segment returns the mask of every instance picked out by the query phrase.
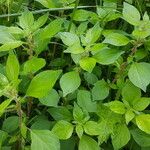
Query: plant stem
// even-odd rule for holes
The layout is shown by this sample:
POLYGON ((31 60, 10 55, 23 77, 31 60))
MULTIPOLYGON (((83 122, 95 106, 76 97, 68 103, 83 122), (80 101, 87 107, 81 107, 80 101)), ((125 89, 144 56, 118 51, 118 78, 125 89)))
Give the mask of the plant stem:
MULTIPOLYGON (((37 14, 47 12, 56 11, 67 10, 74 9, 74 7, 67 7, 63 8, 57 8, 43 9, 39 10, 31 11, 33 14, 37 14)), ((10 17, 19 16, 23 14, 21 13, 15 13, 11 14, 6 14, 0 15, 0 18, 10 17)), ((97 6, 78 6, 77 9, 90 8, 94 8, 97 6)))

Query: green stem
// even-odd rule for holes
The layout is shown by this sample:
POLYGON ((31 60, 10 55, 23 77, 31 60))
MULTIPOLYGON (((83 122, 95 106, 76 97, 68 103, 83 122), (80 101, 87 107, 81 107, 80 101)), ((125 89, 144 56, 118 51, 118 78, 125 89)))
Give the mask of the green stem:
MULTIPOLYGON (((74 9, 74 7, 67 7, 63 8, 56 8, 44 9, 32 11, 30 11, 34 14, 38 14, 46 12, 56 11, 67 10, 74 9)), ((23 14, 21 13, 15 13, 11 14, 6 14, 0 15, 0 18, 10 17, 19 16, 23 14)), ((77 9, 90 8, 94 8, 97 6, 78 6, 77 9)))

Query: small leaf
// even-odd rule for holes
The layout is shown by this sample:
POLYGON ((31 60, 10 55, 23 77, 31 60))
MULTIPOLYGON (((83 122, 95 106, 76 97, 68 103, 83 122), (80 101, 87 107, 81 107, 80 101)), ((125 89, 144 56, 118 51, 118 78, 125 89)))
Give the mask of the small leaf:
POLYGON ((124 2, 123 13, 123 17, 126 21, 135 26, 139 24, 138 23, 140 22, 140 20, 141 17, 139 11, 133 6, 129 4, 124 2))
POLYGON ((19 18, 19 24, 21 27, 22 28, 26 30, 28 30, 28 33, 32 28, 30 27, 32 27, 34 22, 34 18, 32 12, 28 11, 24 12, 19 18))
POLYGON ((118 101, 113 101, 106 104, 113 112, 120 114, 125 114, 126 110, 125 106, 122 102, 118 101))
POLYGON ((12 100, 8 99, 9 100, 6 100, 0 104, 0 118, 2 116, 6 108, 8 107, 12 100))
POLYGON ((71 121, 73 117, 72 116, 71 112, 65 107, 64 106, 60 106, 56 108, 49 108, 48 111, 53 118, 57 121, 62 120, 71 121))
POLYGON ((109 88, 107 84, 104 80, 99 80, 101 81, 98 81, 95 83, 93 88, 92 89, 92 96, 93 100, 104 100, 109 94, 109 88))
POLYGON ((48 18, 48 13, 38 18, 38 20, 34 22, 33 30, 35 31, 41 27, 45 24, 48 18))
POLYGON ((80 65, 82 69, 83 69, 89 72, 90 74, 92 72, 96 64, 96 60, 94 58, 86 57, 82 59, 79 61, 79 63, 80 65))
POLYGON ((52 132, 56 135, 57 135, 58 138, 64 140, 69 139, 71 136, 73 132, 73 125, 70 123, 66 121, 62 120, 60 121, 58 121, 54 126, 52 130, 52 132))
POLYGON ((107 36, 106 37, 104 41, 103 42, 103 43, 107 43, 115 46, 123 46, 128 44, 129 43, 129 39, 125 36, 122 34, 116 33, 112 33, 107 36))
POLYGON ((75 12, 73 19, 76 21, 81 21, 79 22, 84 21, 88 20, 89 16, 90 18, 90 12, 86 10, 81 9, 76 11, 75 12))
POLYGON ((46 65, 46 63, 45 59, 41 58, 39 58, 33 57, 33 58, 27 61, 23 64, 23 70, 22 74, 24 74, 33 73, 33 74, 42 68, 46 65))
POLYGON ((64 98, 67 94, 74 92, 76 90, 77 90, 81 83, 81 80, 78 72, 73 71, 71 72, 66 73, 61 77, 60 82, 61 89, 63 90, 63 94, 64 98))
POLYGON ((84 128, 85 133, 89 135, 99 135, 100 133, 100 127, 98 123, 93 121, 89 121, 85 123, 84 128))
POLYGON ((130 138, 130 133, 126 125, 122 124, 118 125, 115 127, 115 128, 114 132, 111 137, 113 146, 115 150, 117 150, 121 148, 127 144, 129 142, 130 138))
POLYGON ((8 137, 8 136, 7 132, 5 132, 1 130, 0 131, 0 150, 2 147, 2 145, 4 142, 8 137))
POLYGON ((58 139, 51 131, 47 130, 31 130, 31 142, 32 140, 31 146, 31 150, 51 150, 49 149, 56 150, 60 150, 60 144, 58 139))
POLYGON ((24 43, 21 41, 13 41, 11 42, 7 42, 1 46, 0 47, 0 52, 5 51, 9 51, 14 49, 22 45, 24 43))
POLYGON ((68 32, 63 32, 59 33, 59 35, 64 44, 68 46, 71 46, 75 44, 79 44, 80 42, 79 37, 75 34, 68 32))
POLYGON ((4 120, 2 128, 2 130, 6 131, 7 133, 11 133, 18 129, 19 125, 19 117, 17 116, 12 116, 10 117, 9 117, 5 120, 4 120))
POLYGON ((84 134, 80 140, 79 145, 79 150, 100 150, 100 147, 99 147, 97 142, 95 140, 88 136, 85 135, 84 134))
POLYGON ((97 108, 97 106, 96 102, 92 101, 91 98, 91 93, 89 91, 85 90, 79 90, 77 96, 77 102, 80 107, 88 111, 89 112, 96 112, 97 108))
POLYGON ((84 131, 82 125, 78 124, 75 129, 78 136, 80 139, 82 136, 84 131))
POLYGON ((128 110, 125 114, 126 125, 127 124, 128 126, 128 124, 135 116, 134 112, 132 110, 128 110))
POLYGON ((132 107, 135 99, 139 99, 141 96, 141 90, 129 81, 127 81, 124 86, 122 90, 122 94, 123 100, 127 101, 132 107))
POLYGON ((120 51, 116 49, 102 49, 102 50, 94 55, 93 58, 95 58, 98 63, 104 65, 108 65, 113 63, 125 52, 121 51, 120 51))
POLYGON ((142 111, 147 108, 150 104, 150 98, 145 97, 141 97, 143 98, 137 99, 135 100, 133 106, 134 109, 138 111, 142 111))
POLYGON ((130 130, 131 133, 133 137, 137 144, 141 146, 142 147, 150 147, 150 135, 145 133, 145 132, 142 131, 138 129, 133 129, 135 130, 130 130))
POLYGON ((19 62, 15 54, 9 54, 6 65, 6 72, 7 76, 10 81, 17 81, 19 73, 20 67, 19 62))
POLYGON ((99 38, 102 31, 102 28, 100 28, 99 23, 97 23, 93 26, 95 27, 90 28, 87 32, 84 40, 86 42, 84 43, 83 41, 84 45, 89 45, 95 43, 98 39, 99 38))
POLYGON ((27 96, 31 96, 37 98, 41 98, 47 95, 48 93, 53 87, 61 72, 61 70, 53 71, 55 70, 46 70, 48 71, 44 71, 36 75, 32 80, 27 90, 26 94, 27 96))
POLYGON ((0 89, 2 89, 9 84, 9 82, 7 78, 7 77, 0 73, 0 89))
POLYGON ((55 8, 56 7, 55 2, 56 1, 50 0, 35 0, 40 3, 45 7, 48 8, 55 8))
POLYGON ((150 64, 148 63, 144 63, 144 62, 142 63, 133 63, 130 68, 128 74, 130 81, 136 86, 140 88, 145 92, 146 92, 146 89, 150 82, 150 75, 149 77, 150 71, 150 64))
POLYGON ((149 134, 150 134, 150 114, 140 114, 142 115, 139 115, 136 117, 136 121, 137 125, 139 128, 140 129, 145 132, 149 134))
POLYGON ((59 100, 60 97, 59 96, 56 90, 53 89, 49 91, 48 95, 46 95, 46 96, 39 99, 39 100, 43 105, 57 107, 59 100))

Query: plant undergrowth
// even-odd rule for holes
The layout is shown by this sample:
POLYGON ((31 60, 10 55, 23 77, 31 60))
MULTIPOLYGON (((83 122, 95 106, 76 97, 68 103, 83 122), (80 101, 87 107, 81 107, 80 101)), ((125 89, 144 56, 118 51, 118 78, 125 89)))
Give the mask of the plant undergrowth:
POLYGON ((96 0, 91 1, 81 0, 24 0, 0 0, 0 104, 0 150, 120 150, 150 150, 150 113, 149 109, 150 99, 150 21, 150 4, 149 0, 96 0))

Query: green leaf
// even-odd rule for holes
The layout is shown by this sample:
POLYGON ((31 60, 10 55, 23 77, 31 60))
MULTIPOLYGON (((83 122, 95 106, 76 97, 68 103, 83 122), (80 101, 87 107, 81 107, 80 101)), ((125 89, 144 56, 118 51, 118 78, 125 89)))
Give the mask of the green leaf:
POLYGON ((0 131, 0 150, 2 147, 2 145, 4 141, 8 138, 8 134, 5 132, 1 130, 0 131))
POLYGON ((45 7, 48 8, 55 8, 56 7, 55 2, 54 0, 35 0, 40 3, 45 7))
POLYGON ((117 150, 121 148, 127 144, 129 142, 130 138, 130 133, 126 125, 122 124, 118 124, 120 125, 117 125, 115 129, 113 134, 111 136, 113 146, 115 150, 117 150))
POLYGON ((45 24, 48 18, 48 13, 38 18, 38 20, 34 22, 33 30, 35 31, 41 27, 45 24))
POLYGON ((105 104, 114 112, 120 114, 125 114, 126 110, 126 108, 124 104, 122 102, 118 101, 113 101, 105 104))
POLYGON ((88 84, 93 84, 91 85, 95 84, 98 80, 97 76, 93 73, 84 72, 86 73, 84 73, 84 78, 88 84))
POLYGON ((59 35, 64 44, 68 46, 71 46, 75 44, 79 44, 80 42, 79 38, 76 34, 68 32, 63 32, 59 33, 59 35))
POLYGON ((104 41, 103 42, 103 43, 107 43, 115 46, 123 46, 128 44, 130 40, 128 38, 122 34, 116 33, 112 33, 107 36, 106 37, 104 41))
POLYGON ((100 28, 99 23, 97 23, 93 26, 95 27, 90 28, 87 32, 85 36, 84 42, 85 41, 84 43, 83 41, 84 45, 90 45, 96 42, 100 36, 101 32, 102 32, 102 28, 100 28))
POLYGON ((6 131, 7 133, 11 133, 18 129, 19 125, 19 117, 17 116, 11 116, 9 117, 5 120, 4 121, 2 126, 2 130, 6 131))
POLYGON ((88 20, 89 16, 90 18, 90 12, 86 10, 81 9, 76 11, 75 12, 73 19, 76 21, 81 21, 79 22, 84 21, 88 20))
POLYGON ((84 48, 79 44, 81 43, 74 43, 74 44, 68 47, 64 52, 65 53, 78 54, 80 54, 84 52, 85 51, 84 48))
POLYGON ((66 73, 61 77, 60 81, 60 85, 63 92, 63 96, 65 97, 66 95, 75 91, 76 90, 77 90, 81 83, 81 80, 78 72, 73 71, 71 72, 66 73))
POLYGON ((126 114, 125 112, 125 118, 127 126, 128 124, 135 116, 134 112, 131 110, 127 110, 126 114))
POLYGON ((9 54, 6 65, 6 74, 9 80, 12 81, 17 81, 19 73, 20 67, 19 62, 15 54, 9 54))
POLYGON ((143 63, 133 63, 130 68, 128 74, 130 81, 136 86, 140 88, 145 92, 146 92, 146 89, 150 82, 150 75, 149 77, 150 71, 150 64, 142 62, 143 63))
POLYGON ((61 70, 53 71, 55 70, 46 70, 48 71, 44 71, 36 75, 32 80, 27 90, 26 94, 27 96, 31 96, 37 98, 41 98, 45 96, 47 95, 45 94, 49 94, 48 93, 53 87, 56 81, 61 73, 61 70))
POLYGON ((84 135, 83 135, 79 142, 79 150, 100 150, 100 147, 99 147, 97 142, 95 140, 88 136, 84 135))
POLYGON ((72 116, 71 112, 66 108, 66 107, 60 106, 56 108, 49 108, 48 111, 53 118, 57 121, 62 120, 71 121, 73 117, 72 116))
POLYGON ((95 58, 98 63, 104 65, 108 65, 113 63, 125 52, 121 51, 120 51, 116 49, 102 49, 102 50, 94 55, 93 58, 95 58))
POLYGON ((47 130, 31 130, 31 142, 32 140, 31 146, 31 150, 51 150, 49 149, 56 150, 60 150, 60 144, 58 139, 51 131, 47 130))
POLYGON ((109 88, 107 84, 104 80, 99 80, 101 81, 98 81, 95 83, 93 88, 92 89, 92 96, 93 100, 104 100, 109 94, 109 88))
POLYGON ((75 129, 78 136, 80 139, 82 136, 84 131, 82 125, 78 124, 77 124, 75 129))
POLYGON ((141 17, 139 11, 133 6, 129 4, 124 2, 123 13, 123 17, 126 21, 135 26, 139 24, 138 23, 140 22, 140 20, 141 17))
POLYGON ((55 20, 51 22, 43 29, 38 32, 35 37, 36 42, 37 46, 37 49, 39 45, 40 47, 41 41, 44 42, 46 42, 43 40, 48 39, 48 42, 50 38, 51 38, 59 32, 62 28, 63 19, 55 19, 55 20))
POLYGON ((25 75, 29 73, 33 74, 42 68, 46 65, 46 63, 45 59, 41 58, 39 58, 33 57, 33 58, 27 61, 23 64, 23 70, 22 74, 26 74, 25 75))
POLYGON ((142 147, 149 147, 150 145, 150 135, 145 133, 145 132, 142 131, 138 129, 137 129, 130 130, 131 133, 133 137, 137 144, 141 146, 142 147))
POLYGON ((5 51, 9 51, 14 49, 22 45, 23 43, 24 42, 20 41, 15 40, 11 42, 7 42, 1 46, 0 47, 0 52, 5 51))
POLYGON ((73 132, 74 127, 73 126, 72 124, 66 121, 62 120, 60 121, 58 121, 54 126, 52 130, 52 132, 56 135, 57 135, 58 138, 64 140, 69 139, 71 136, 73 132))
POLYGON ((77 96, 77 102, 80 107, 88 111, 89 112, 96 112, 97 108, 97 106, 96 102, 92 101, 91 98, 91 93, 89 91, 85 90, 79 90, 77 96))
POLYGON ((92 72, 96 64, 96 60, 94 58, 88 57, 84 57, 86 58, 82 58, 79 62, 80 65, 82 69, 83 69, 89 72, 90 74, 92 72))
POLYGON ((123 100, 127 101, 133 108, 133 104, 135 99, 139 99, 141 96, 141 90, 129 81, 127 81, 124 86, 122 90, 122 94, 123 100))
POLYGON ((43 105, 57 107, 59 100, 60 97, 59 96, 56 90, 53 89, 49 91, 48 95, 46 95, 46 96, 39 99, 39 100, 43 105))
POLYGON ((34 18, 32 12, 28 11, 24 12, 19 18, 19 23, 20 27, 28 31, 28 32, 31 31, 32 27, 34 23, 34 18))
POLYGON ((0 118, 2 116, 6 108, 8 107, 12 100, 8 99, 9 100, 6 100, 0 104, 0 118))
POLYGON ((138 111, 142 111, 147 108, 150 104, 150 98, 145 97, 141 97, 143 98, 137 99, 135 100, 133 104, 133 108, 138 111))
POLYGON ((82 110, 78 105, 79 104, 74 103, 73 114, 74 120, 81 123, 84 118, 84 114, 82 110))
POLYGON ((150 114, 140 114, 142 115, 138 115, 136 118, 136 123, 139 128, 140 129, 145 132, 149 134, 150 134, 150 114))
POLYGON ((7 86, 9 83, 8 79, 7 78, 7 77, 0 73, 0 89, 6 88, 4 87, 7 86))
POLYGON ((99 135, 100 133, 100 128, 98 123, 94 121, 89 121, 85 123, 84 128, 85 133, 89 135, 99 135))

